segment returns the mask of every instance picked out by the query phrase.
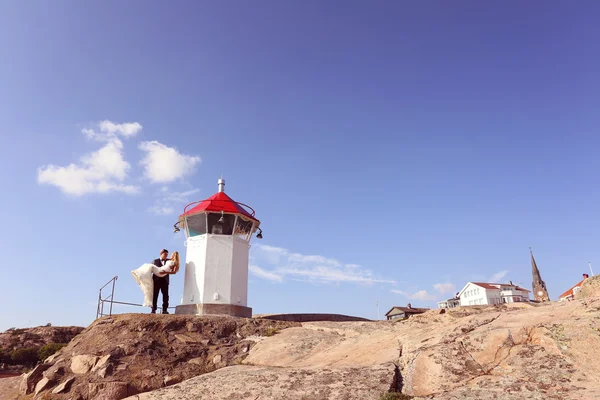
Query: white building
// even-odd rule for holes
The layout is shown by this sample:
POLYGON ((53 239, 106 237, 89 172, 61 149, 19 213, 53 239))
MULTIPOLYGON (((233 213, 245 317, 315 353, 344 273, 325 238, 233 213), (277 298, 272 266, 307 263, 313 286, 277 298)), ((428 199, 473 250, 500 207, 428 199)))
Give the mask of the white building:
POLYGON ((520 302, 526 302, 530 301, 529 296, 530 291, 513 284, 511 282, 507 284, 473 282, 469 282, 458 294, 461 306, 480 305, 489 305, 505 303, 520 302))
POLYGON ((175 225, 176 231, 183 229, 186 237, 186 258, 182 304, 176 307, 176 314, 225 314, 244 317, 252 317, 252 310, 247 303, 249 247, 252 234, 258 231, 257 237, 262 238, 262 232, 259 226, 260 222, 255 216, 254 210, 245 204, 234 201, 224 192, 225 180, 219 179, 217 193, 207 199, 189 204, 175 225))
POLYGON ((445 301, 438 302, 438 308, 441 309, 445 309, 454 308, 460 306, 460 298, 458 297, 454 297, 456 298, 452 298, 445 301))

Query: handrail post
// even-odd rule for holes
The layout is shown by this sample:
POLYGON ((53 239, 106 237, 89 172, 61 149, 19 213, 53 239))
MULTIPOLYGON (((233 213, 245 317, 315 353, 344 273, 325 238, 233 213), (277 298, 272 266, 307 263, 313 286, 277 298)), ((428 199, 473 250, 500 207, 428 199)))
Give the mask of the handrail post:
POLYGON ((113 279, 112 289, 111 294, 111 299, 109 315, 112 316, 112 309, 114 298, 114 294, 115 284, 117 277, 116 275, 113 279))
POLYGON ((96 319, 98 319, 100 312, 101 296, 101 288, 99 291, 99 295, 97 307, 97 315, 96 319))

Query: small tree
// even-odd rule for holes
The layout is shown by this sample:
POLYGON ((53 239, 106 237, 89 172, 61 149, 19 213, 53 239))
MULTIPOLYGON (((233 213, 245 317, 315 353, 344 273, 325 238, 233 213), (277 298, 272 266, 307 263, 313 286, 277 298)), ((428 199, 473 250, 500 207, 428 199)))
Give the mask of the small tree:
POLYGON ((38 348, 22 348, 17 350, 13 350, 11 353, 11 358, 14 364, 28 365, 32 365, 38 362, 38 348))
POLYGON ((49 343, 47 344, 42 346, 38 351, 38 356, 39 360, 43 361, 59 350, 65 346, 67 345, 63 343, 49 343))

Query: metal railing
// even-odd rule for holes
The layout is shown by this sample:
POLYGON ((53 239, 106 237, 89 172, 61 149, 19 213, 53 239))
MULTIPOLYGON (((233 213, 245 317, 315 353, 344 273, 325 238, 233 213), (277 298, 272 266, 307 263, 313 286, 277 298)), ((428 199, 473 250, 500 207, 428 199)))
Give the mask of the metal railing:
POLYGON ((114 299, 114 294, 115 284, 119 276, 115 276, 106 283, 106 284, 102 286, 99 290, 97 313, 96 319, 105 315, 112 315, 112 306, 114 302, 113 297, 114 299), (102 297, 102 290, 111 283, 112 283, 111 293, 105 298, 102 297), (104 314, 104 303, 108 301, 110 304, 109 314, 104 314))
MULTIPOLYGON (((99 293, 96 319, 107 315, 112 317, 113 304, 116 304, 134 306, 143 307, 143 305, 134 303, 117 301, 114 300, 114 296, 115 286, 118 276, 115 276, 111 279, 99 289, 99 293), (102 290, 112 283, 111 290, 110 294, 103 298, 102 290), (104 314, 104 307, 105 303, 109 303, 110 305, 108 312, 108 314, 104 314)), ((168 307, 168 309, 173 309, 176 307, 168 307)))

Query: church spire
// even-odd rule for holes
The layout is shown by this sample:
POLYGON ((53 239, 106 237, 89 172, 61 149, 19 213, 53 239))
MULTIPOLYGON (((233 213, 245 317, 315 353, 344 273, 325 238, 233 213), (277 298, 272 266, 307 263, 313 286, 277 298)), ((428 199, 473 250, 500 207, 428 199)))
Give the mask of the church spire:
POLYGON ((534 295, 534 300, 542 302, 549 301, 549 297, 545 283, 542 279, 530 246, 530 253, 532 268, 532 276, 533 280, 532 287, 534 295))

